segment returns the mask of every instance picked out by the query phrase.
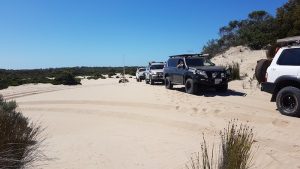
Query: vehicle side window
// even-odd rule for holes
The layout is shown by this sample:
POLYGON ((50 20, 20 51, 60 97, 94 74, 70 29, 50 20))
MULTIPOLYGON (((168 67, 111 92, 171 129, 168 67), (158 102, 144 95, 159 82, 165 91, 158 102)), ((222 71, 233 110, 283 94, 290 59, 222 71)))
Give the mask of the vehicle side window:
POLYGON ((295 48, 293 49, 285 49, 281 54, 277 62, 278 65, 283 65, 296 66, 300 66, 300 48, 295 48))
POLYGON ((168 67, 176 67, 178 62, 178 59, 169 59, 168 63, 168 67))
POLYGON ((177 67, 184 67, 184 63, 183 59, 179 59, 177 63, 177 67))

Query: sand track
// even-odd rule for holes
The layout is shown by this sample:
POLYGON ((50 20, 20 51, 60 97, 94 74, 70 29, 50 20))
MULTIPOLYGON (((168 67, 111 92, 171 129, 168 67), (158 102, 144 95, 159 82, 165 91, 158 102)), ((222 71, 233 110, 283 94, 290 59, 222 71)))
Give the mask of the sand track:
POLYGON ((246 90, 241 88, 240 82, 230 82, 230 88, 235 90, 223 94, 208 91, 203 95, 195 96, 184 93, 180 87, 173 90, 167 90, 161 85, 150 86, 143 83, 131 82, 127 84, 118 84, 116 79, 94 81, 84 81, 84 85, 74 87, 39 85, 27 85, 1 91, 5 98, 11 98, 16 99, 23 113, 35 121, 39 121, 46 128, 45 133, 47 137, 44 153, 55 160, 48 162, 40 168, 103 168, 112 169, 116 168, 133 169, 162 169, 169 168, 178 169, 183 168, 191 153, 200 150, 200 141, 204 132, 209 143, 218 141, 218 131, 223 129, 228 121, 232 119, 239 119, 242 123, 247 123, 255 129, 255 164, 253 168, 270 168, 274 169, 291 168, 300 168, 300 149, 298 129, 300 126, 299 119, 283 116, 278 113, 274 104, 269 102, 270 95, 262 93, 256 89, 246 90))

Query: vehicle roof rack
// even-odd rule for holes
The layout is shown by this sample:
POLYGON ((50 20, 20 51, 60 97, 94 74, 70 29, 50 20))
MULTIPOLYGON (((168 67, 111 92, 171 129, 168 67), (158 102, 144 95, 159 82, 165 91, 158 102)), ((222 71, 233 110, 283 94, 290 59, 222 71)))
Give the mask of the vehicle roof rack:
POLYGON ((164 64, 166 62, 161 62, 151 61, 150 60, 149 65, 154 64, 164 64))
POLYGON ((300 45, 300 36, 295 36, 293 37, 289 37, 281 39, 278 39, 277 42, 278 44, 289 45, 300 45))
POLYGON ((179 55, 174 55, 169 57, 172 58, 178 58, 176 57, 180 58, 184 58, 183 57, 185 58, 192 57, 207 57, 210 55, 208 54, 183 54, 179 55))

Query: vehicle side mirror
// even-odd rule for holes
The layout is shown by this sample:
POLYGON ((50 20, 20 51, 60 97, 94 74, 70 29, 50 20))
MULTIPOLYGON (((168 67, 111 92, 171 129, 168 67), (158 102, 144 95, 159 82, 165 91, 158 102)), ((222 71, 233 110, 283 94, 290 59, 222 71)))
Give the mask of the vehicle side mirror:
POLYGON ((185 67, 185 66, 180 64, 176 66, 178 67, 176 68, 180 69, 184 69, 185 67))

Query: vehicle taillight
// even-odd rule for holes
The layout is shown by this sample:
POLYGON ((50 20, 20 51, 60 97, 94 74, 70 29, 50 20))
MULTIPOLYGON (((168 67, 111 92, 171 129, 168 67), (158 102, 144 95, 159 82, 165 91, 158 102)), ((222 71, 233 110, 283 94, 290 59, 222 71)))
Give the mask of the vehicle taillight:
POLYGON ((268 74, 269 73, 266 73, 264 82, 267 82, 268 74))

